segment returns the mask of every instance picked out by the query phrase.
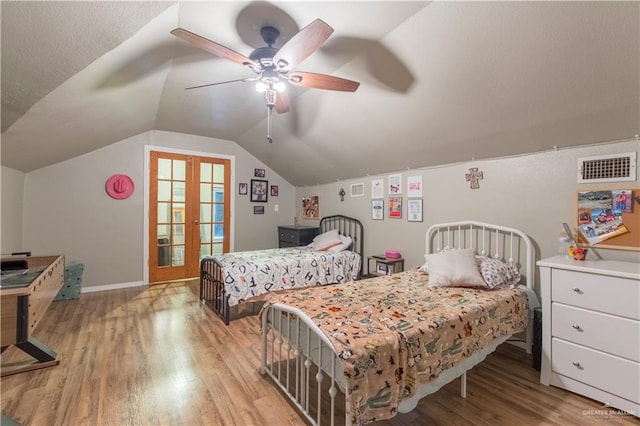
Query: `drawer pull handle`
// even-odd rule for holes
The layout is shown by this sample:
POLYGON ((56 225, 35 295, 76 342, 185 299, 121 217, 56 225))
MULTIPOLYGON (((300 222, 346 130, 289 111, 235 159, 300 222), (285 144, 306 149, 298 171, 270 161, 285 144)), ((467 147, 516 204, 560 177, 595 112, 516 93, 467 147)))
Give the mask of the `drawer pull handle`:
POLYGON ((573 365, 579 369, 582 370, 583 368, 579 362, 572 362, 573 365))
POLYGON ((573 328, 578 331, 582 331, 583 330, 579 325, 575 324, 571 326, 573 327, 573 328))
POLYGON ((580 288, 576 287, 572 288, 573 291, 577 293, 582 293, 582 290, 580 288))

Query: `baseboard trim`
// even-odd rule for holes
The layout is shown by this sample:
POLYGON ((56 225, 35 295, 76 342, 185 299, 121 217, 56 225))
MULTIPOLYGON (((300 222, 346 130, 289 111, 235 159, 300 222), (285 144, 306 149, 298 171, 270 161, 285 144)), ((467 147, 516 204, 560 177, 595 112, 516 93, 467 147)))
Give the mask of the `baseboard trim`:
POLYGON ((138 282, 133 282, 114 284, 101 285, 99 286, 82 287, 81 293, 89 293, 94 292, 114 290, 134 287, 138 287, 147 286, 143 281, 136 281, 138 282))

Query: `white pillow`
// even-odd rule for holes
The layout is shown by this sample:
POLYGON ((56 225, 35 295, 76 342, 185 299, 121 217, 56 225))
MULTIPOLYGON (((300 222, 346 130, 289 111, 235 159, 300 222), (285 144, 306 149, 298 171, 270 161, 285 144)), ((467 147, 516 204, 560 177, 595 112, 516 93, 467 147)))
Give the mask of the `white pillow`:
POLYGON ((428 284, 431 287, 477 287, 488 288, 480 272, 476 262, 474 249, 468 249, 444 251, 437 253, 425 255, 429 275, 428 284))
POLYGON ((331 230, 324 233, 320 234, 315 237, 313 241, 314 245, 314 250, 323 251, 342 243, 341 239, 339 238, 339 234, 337 230, 331 230))
MULTIPOLYGON (((428 273, 428 264, 425 260, 425 263, 418 268, 419 271, 426 273, 428 273)), ((460 250, 449 246, 445 246, 445 247, 437 252, 438 253, 451 250, 460 250)), ((426 254, 425 257, 426 259, 426 254)))
POLYGON ((352 242, 352 238, 349 236, 339 235, 339 237, 341 241, 341 243, 328 249, 327 251, 336 252, 340 252, 346 250, 351 246, 352 242))

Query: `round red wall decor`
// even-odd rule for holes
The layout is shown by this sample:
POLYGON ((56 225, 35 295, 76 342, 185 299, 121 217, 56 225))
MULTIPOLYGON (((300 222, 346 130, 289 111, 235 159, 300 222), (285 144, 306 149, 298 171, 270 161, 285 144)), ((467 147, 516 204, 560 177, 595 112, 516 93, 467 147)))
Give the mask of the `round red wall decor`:
POLYGON ((110 177, 106 182, 106 191, 108 195, 115 199, 125 199, 132 195, 134 191, 134 184, 131 178, 126 175, 117 174, 110 177))

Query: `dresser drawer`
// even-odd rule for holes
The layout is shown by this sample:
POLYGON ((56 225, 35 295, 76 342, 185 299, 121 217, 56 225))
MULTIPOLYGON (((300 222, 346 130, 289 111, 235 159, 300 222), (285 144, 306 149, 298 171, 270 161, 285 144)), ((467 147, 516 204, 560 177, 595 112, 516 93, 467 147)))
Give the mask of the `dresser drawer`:
POLYGON ((640 322, 624 318, 587 310, 557 303, 552 303, 552 336, 635 361, 640 363, 640 322))
POLYGON ((637 403, 640 403, 640 364, 636 362, 631 361, 555 338, 552 341, 553 358, 552 363, 552 370, 557 373, 570 378, 637 403))
POLYGON ((553 269, 551 273, 552 289, 551 297, 553 301, 615 315, 640 320, 640 286, 637 280, 610 276, 604 277, 600 275, 559 269, 553 269))
POLYGON ((296 226, 278 226, 278 235, 279 247, 283 247, 304 246, 310 244, 318 232, 318 228, 314 227, 296 226))
POLYGON ((296 230, 284 228, 280 228, 279 231, 279 241, 284 242, 292 243, 297 245, 299 241, 299 232, 296 230))

